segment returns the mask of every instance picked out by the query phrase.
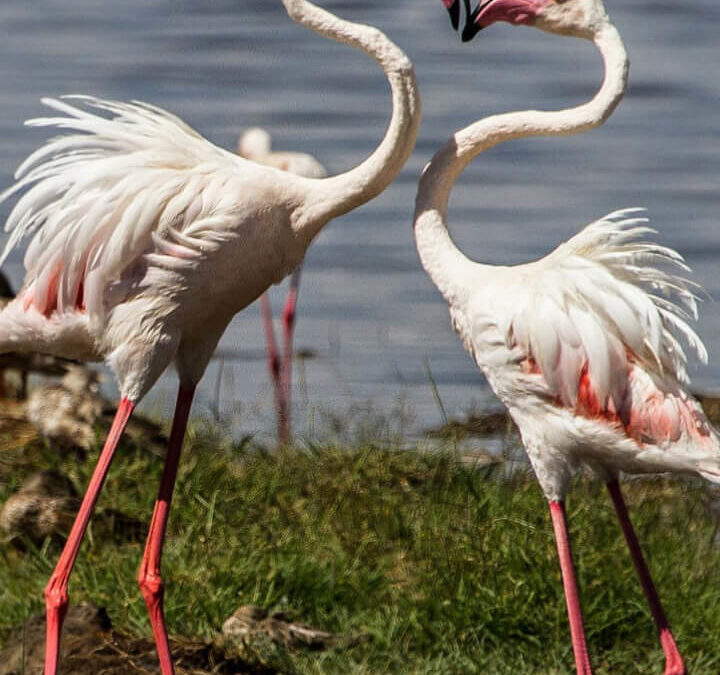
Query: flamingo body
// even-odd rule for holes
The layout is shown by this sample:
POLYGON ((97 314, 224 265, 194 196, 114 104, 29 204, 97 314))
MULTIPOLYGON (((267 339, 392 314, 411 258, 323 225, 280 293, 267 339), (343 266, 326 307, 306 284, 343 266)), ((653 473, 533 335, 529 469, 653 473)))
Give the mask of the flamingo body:
MULTIPOLYGON (((527 110, 488 117, 457 131, 425 168, 416 195, 415 238, 423 266, 448 303, 453 326, 518 425, 526 450, 548 502, 558 550, 577 674, 592 675, 564 505, 571 478, 582 463, 591 467, 605 480, 643 590, 647 598, 665 656, 665 675, 685 675, 686 671, 627 512, 618 480, 620 471, 638 473, 673 471, 696 474, 720 483, 720 447, 718 435, 686 388, 688 381, 683 341, 704 361, 707 357, 704 346, 687 321, 697 318, 695 286, 676 271, 689 271, 676 251, 641 239, 652 231, 634 209, 613 213, 590 225, 542 259, 520 266, 496 267, 471 261, 457 248, 449 234, 446 219, 450 189, 469 162, 480 153, 507 140, 536 136, 559 136, 579 133, 601 125, 617 107, 626 89, 629 62, 621 39, 599 0, 486 0, 471 11, 470 0, 464 0, 467 21, 461 37, 465 42, 496 21, 535 26, 550 33, 592 40, 604 59, 605 73, 602 85, 590 102, 560 111, 527 110)), ((456 26, 460 0, 442 0, 456 26)))
POLYGON ((168 113, 146 106, 87 99, 89 105, 113 112, 110 119, 55 101, 45 101, 68 116, 30 121, 34 125, 53 125, 79 133, 50 142, 29 166, 21 167, 16 185, 6 195, 35 183, 13 208, 6 226, 12 233, 6 252, 21 238, 36 231, 25 257, 26 279, 17 299, 0 315, 0 343, 18 351, 37 350, 85 360, 107 360, 119 379, 122 393, 137 401, 174 358, 182 381, 197 381, 230 319, 272 284, 280 281, 300 263, 312 235, 292 228, 301 217, 296 207, 307 198, 302 179, 246 160, 217 148, 168 113))
POLYGON ((680 331, 703 360, 707 357, 703 344, 686 321, 687 313, 696 314, 696 300, 685 279, 645 264, 648 259, 685 267, 675 251, 636 239, 650 231, 631 209, 614 213, 590 225, 540 261, 518 266, 494 268, 478 265, 475 280, 467 279, 472 290, 449 304, 453 326, 518 425, 542 487, 549 498, 563 499, 570 479, 582 460, 601 471, 638 473, 673 471, 698 474, 720 482, 720 443, 698 403, 687 392, 686 356, 673 332, 680 331), (672 303, 665 295, 679 290, 679 304, 672 303), (642 284, 653 283, 655 293, 647 293, 642 284))
POLYGON ((25 257, 26 278, 17 298, 0 313, 0 351, 36 351, 86 360, 104 360, 117 377, 122 399, 62 555, 45 590, 47 621, 45 675, 57 674, 62 623, 68 606, 68 582, 80 545, 118 444, 136 404, 173 361, 177 369, 180 385, 167 455, 138 578, 150 617, 163 675, 175 673, 163 613, 162 549, 181 449, 194 393, 219 339, 233 316, 298 267, 310 242, 330 219, 356 208, 381 193, 403 167, 414 147, 419 125, 421 104, 412 65, 408 57, 379 30, 343 20, 305 0, 282 0, 289 17, 327 38, 357 47, 382 67, 390 85, 394 107, 388 128, 378 147, 359 165, 339 175, 322 179, 306 178, 247 160, 214 146, 173 115, 149 104, 112 102, 83 96, 76 107, 66 101, 46 100, 57 116, 30 121, 31 125, 66 131, 33 153, 16 172, 16 182, 0 199, 22 193, 5 224, 10 236, 2 260, 22 239, 31 238, 25 257))

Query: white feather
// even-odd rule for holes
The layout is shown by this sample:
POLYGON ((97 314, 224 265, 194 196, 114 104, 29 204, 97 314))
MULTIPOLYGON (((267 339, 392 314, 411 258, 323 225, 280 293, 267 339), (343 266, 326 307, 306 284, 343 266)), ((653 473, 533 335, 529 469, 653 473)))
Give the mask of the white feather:
POLYGON ((1 195, 0 200, 24 190, 5 224, 11 234, 0 260, 0 264, 22 239, 33 236, 25 258, 27 288, 32 288, 35 306, 44 309, 49 285, 58 282, 57 308, 71 307, 83 278, 87 309, 94 314, 103 314, 103 289, 139 257, 156 249, 162 259, 174 254, 187 260, 201 250, 206 235, 217 241, 210 228, 193 228, 193 235, 183 237, 181 229, 213 214, 230 176, 235 175, 242 160, 208 142, 178 118, 154 106, 141 103, 125 104, 85 97, 72 97, 86 106, 113 115, 109 118, 61 101, 45 98, 44 103, 64 116, 42 118, 29 121, 29 126, 52 126, 72 133, 52 140, 29 157, 16 171, 17 183, 1 195), (160 244, 172 229, 175 243, 160 244))

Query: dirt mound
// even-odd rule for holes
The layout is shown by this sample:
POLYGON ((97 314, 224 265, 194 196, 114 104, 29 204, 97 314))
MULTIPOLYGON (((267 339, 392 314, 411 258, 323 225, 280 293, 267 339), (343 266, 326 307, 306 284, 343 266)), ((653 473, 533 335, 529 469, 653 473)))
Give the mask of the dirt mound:
MULTIPOLYGON (((59 672, 63 675, 157 675, 158 665, 154 642, 148 639, 127 637, 114 631, 105 610, 89 605, 71 606, 65 620, 62 643, 61 661, 59 672)), ((236 659, 226 659, 225 655, 212 645, 198 642, 182 642, 171 639, 171 647, 175 661, 177 675, 228 675, 232 674, 273 675, 279 671, 262 666, 250 665, 236 659)), ((0 675, 42 675, 44 659, 45 616, 35 616, 27 621, 24 626, 14 631, 0 657, 0 675)))

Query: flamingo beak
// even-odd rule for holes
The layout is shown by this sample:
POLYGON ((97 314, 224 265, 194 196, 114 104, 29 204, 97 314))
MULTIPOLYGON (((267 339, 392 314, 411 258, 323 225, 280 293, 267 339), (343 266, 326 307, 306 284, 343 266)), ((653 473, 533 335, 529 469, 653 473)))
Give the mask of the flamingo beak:
POLYGON ((473 11, 470 6, 470 0, 464 0, 464 2, 466 13, 466 23, 461 35, 462 42, 468 42, 472 40, 483 27, 476 22, 479 14, 492 0, 486 0, 486 2, 482 3, 473 11))
POLYGON ((455 1, 448 9, 449 14, 452 27, 455 30, 457 30, 459 26, 460 14, 460 5, 459 0, 455 0, 455 1))
POLYGON ((459 0, 443 0, 443 1, 450 16, 451 25, 454 30, 457 30, 459 26, 460 14, 460 5, 459 0))

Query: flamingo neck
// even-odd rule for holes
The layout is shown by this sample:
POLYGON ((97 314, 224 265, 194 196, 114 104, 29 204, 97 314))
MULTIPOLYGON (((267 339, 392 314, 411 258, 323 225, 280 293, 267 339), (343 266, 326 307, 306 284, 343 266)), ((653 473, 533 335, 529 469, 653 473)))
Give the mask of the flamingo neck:
POLYGON ((301 229, 312 230, 309 234, 313 237, 326 222, 355 208, 377 196, 389 185, 407 161, 414 147, 420 123, 421 102, 412 63, 404 53, 380 31, 376 28, 343 20, 305 0, 282 0, 288 15, 297 22, 328 38, 357 48, 375 60, 385 73, 391 87, 393 110, 389 126, 381 143, 371 155, 355 168, 336 176, 311 182, 311 198, 307 200, 300 217, 304 221, 298 224, 301 229))
POLYGON ((521 111, 487 117, 457 132, 433 158, 426 167, 420 180, 416 199, 415 222, 415 238, 422 264, 448 302, 459 302, 468 290, 465 280, 468 274, 484 267, 471 261, 456 247, 449 234, 446 222, 447 208, 450 193, 455 182, 471 160, 484 151, 508 140, 538 136, 563 136, 579 133, 601 125, 612 113, 622 98, 626 88, 629 63, 623 43, 616 28, 608 23, 592 38, 603 58, 605 73, 603 82, 597 94, 589 101, 579 106, 559 111, 521 111))

